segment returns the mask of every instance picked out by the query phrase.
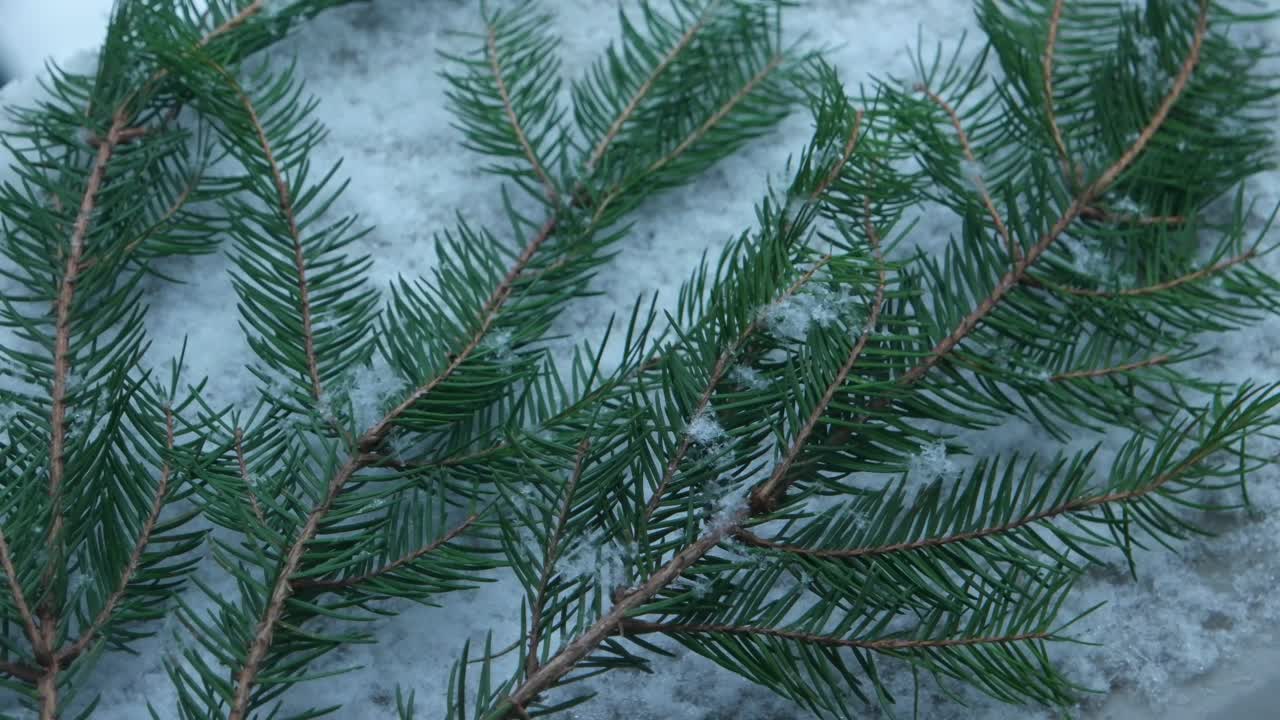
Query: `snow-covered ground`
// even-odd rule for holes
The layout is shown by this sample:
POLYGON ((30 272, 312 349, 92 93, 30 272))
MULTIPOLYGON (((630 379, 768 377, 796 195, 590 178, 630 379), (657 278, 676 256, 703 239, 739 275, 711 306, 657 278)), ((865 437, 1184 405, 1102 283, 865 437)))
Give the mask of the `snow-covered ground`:
MULTIPOLYGON (((437 51, 465 52, 473 42, 450 31, 478 29, 479 9, 463 0, 378 0, 333 11, 299 28, 293 38, 268 52, 281 61, 296 55, 300 74, 321 102, 319 114, 332 132, 315 154, 317 168, 343 157, 352 185, 334 210, 357 213, 376 228, 356 250, 373 255, 375 280, 383 286, 398 274, 427 274, 434 256, 433 234, 453 226, 455 212, 499 232, 503 227, 497 180, 476 170, 478 158, 462 148, 445 103, 437 51)), ((1270 634, 1280 616, 1280 467, 1272 466, 1252 479, 1253 513, 1220 519, 1221 538, 1181 545, 1181 556, 1163 550, 1139 554, 1139 582, 1111 570, 1092 573, 1063 610, 1064 618, 1103 599, 1109 603, 1074 629, 1079 637, 1103 646, 1054 645, 1051 653, 1073 678, 1110 693, 1083 706, 1078 718, 1272 718, 1280 701, 1280 662, 1270 634)), ((717 248, 753 223, 752 205, 764 194, 767 176, 781 178, 786 157, 799 151, 809 136, 808 117, 800 110, 772 134, 719 165, 691 186, 656 198, 638 210, 635 230, 594 283, 605 295, 570 307, 556 328, 582 338, 597 337, 611 311, 626 312, 637 295, 658 290, 666 305, 705 248, 717 248)), ((350 647, 324 661, 323 667, 362 665, 355 673, 305 686, 289 702, 295 708, 343 703, 339 718, 392 718, 395 686, 416 690, 423 718, 439 716, 449 668, 467 638, 480 642, 491 628, 500 647, 518 632, 518 591, 509 576, 477 591, 445 596, 443 608, 407 607, 401 616, 382 622, 378 645, 350 647)), ((872 74, 906 76, 918 30, 925 45, 957 43, 963 31, 977 32, 970 3, 962 0, 808 0, 787 15, 787 33, 810 32, 814 43, 841 46, 829 55, 852 91, 872 74)), ((207 375, 212 406, 243 399, 253 386, 244 366, 253 358, 239 330, 224 256, 168 263, 167 270, 187 285, 150 285, 149 329, 157 359, 175 354, 184 334, 190 339, 188 379, 207 375)), ((580 720, 717 719, 763 720, 810 717, 782 700, 683 650, 677 660, 655 662, 656 675, 614 673, 594 681, 599 697, 567 715, 580 720)), ((28 104, 38 91, 35 79, 46 54, 84 70, 93 58, 77 52, 95 46, 102 31, 106 0, 0 0, 0 57, 19 77, 0 92, 2 106, 28 104)), ((141 645, 142 655, 110 657, 93 678, 104 699, 94 717, 113 720, 143 717, 145 700, 167 712, 174 697, 160 655, 174 643, 157 641, 141 645)), ((615 0, 545 0, 542 6, 554 11, 565 70, 576 75, 617 35, 615 0)), ((1204 369, 1221 379, 1272 381, 1280 374, 1280 317, 1218 342, 1223 352, 1204 369)), ((1048 713, 1002 705, 972 693, 968 709, 928 691, 921 695, 921 718, 1050 718, 1048 713)), ((928 209, 915 235, 928 248, 959 228, 956 217, 928 209)), ((1254 178, 1248 190, 1266 210, 1280 201, 1280 172, 1254 178)), ((973 452, 1039 443, 1031 429, 1009 428, 973 452)), ((890 672, 906 717, 911 717, 910 675, 890 672)), ((1255 38, 1280 47, 1279 21, 1255 38)), ((7 159, 0 157, 0 179, 8 179, 7 159)), ((10 705, 0 693, 0 713, 10 705)))

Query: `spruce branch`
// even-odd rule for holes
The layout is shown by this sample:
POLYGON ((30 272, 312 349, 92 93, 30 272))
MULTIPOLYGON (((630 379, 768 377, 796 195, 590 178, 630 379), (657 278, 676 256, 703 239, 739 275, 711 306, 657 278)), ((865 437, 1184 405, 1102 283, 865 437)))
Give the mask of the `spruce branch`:
MULTIPOLYGON (((1276 422, 1269 415, 1280 402, 1272 388, 1243 388, 1224 405, 1216 397, 1213 410, 1206 408, 1189 420, 1151 438, 1156 446, 1148 456, 1142 448, 1145 432, 1139 432, 1126 448, 1105 493, 1085 492, 1086 463, 1079 457, 1070 465, 1068 489, 1056 491, 1070 500, 1042 509, 1031 510, 1050 497, 1048 481, 1029 495, 1031 464, 1019 485, 1008 474, 999 496, 1026 499, 1028 511, 1018 515, 1008 501, 998 505, 1010 520, 1000 524, 978 519, 979 529, 878 546, 864 544, 855 549, 823 548, 760 539, 745 526, 771 517, 786 518, 812 490, 789 499, 785 491, 794 484, 811 482, 799 460, 814 434, 822 437, 821 448, 841 448, 872 428, 871 423, 888 416, 896 405, 911 414, 937 414, 941 407, 903 405, 909 387, 922 386, 925 393, 943 392, 943 385, 921 383, 931 371, 955 361, 974 367, 956 349, 982 327, 999 318, 995 311, 1024 286, 1033 290, 1049 288, 1026 280, 1030 268, 1079 221, 1098 217, 1092 208, 1140 159, 1190 85, 1208 35, 1209 2, 1201 2, 1190 35, 1185 56, 1163 99, 1153 108, 1130 144, 1089 183, 1078 188, 1058 217, 1047 220, 1041 237, 1015 252, 1011 232, 984 183, 978 182, 982 203, 1000 235, 1006 239, 1014 263, 981 294, 974 293, 974 307, 966 312, 947 311, 954 320, 950 329, 936 337, 909 365, 903 364, 888 377, 895 391, 878 396, 872 391, 863 411, 837 425, 829 410, 867 345, 885 341, 874 338, 881 322, 887 328, 900 321, 892 312, 881 320, 887 288, 884 262, 879 260, 880 278, 863 329, 821 392, 815 392, 808 414, 789 416, 788 444, 766 479, 753 484, 749 502, 703 528, 700 534, 686 534, 684 544, 665 545, 665 559, 647 568, 636 581, 612 594, 613 606, 601 610, 595 621, 568 635, 565 644, 548 659, 527 666, 514 683, 497 695, 487 681, 477 701, 477 715, 485 720, 499 720, 537 704, 548 690, 575 678, 568 677, 577 666, 604 662, 590 659, 613 637, 659 632, 676 636, 692 634, 714 636, 714 641, 685 644, 798 699, 815 697, 801 679, 788 675, 781 664, 770 664, 769 670, 749 671, 744 640, 733 646, 739 650, 712 651, 712 647, 729 648, 731 636, 767 637, 803 645, 882 648, 926 650, 992 642, 996 645, 1057 639, 1046 627, 1063 591, 1077 567, 1068 556, 1055 552, 1060 573, 1052 573, 1011 551, 978 551, 980 540, 1014 535, 1023 528, 1046 527, 1048 519, 1098 508, 1113 537, 1097 543, 1121 548, 1131 560, 1133 521, 1158 539, 1195 529, 1153 502, 1153 496, 1172 497, 1181 490, 1170 490, 1168 484, 1182 482, 1189 487, 1203 487, 1202 480, 1218 471, 1204 466, 1215 453, 1276 422), (685 609, 679 600, 688 596, 668 589, 707 559, 722 541, 732 536, 755 547, 792 555, 845 562, 854 558, 929 552, 955 543, 989 563, 1011 564, 1014 574, 1002 578, 968 574, 966 585, 977 580, 983 587, 978 598, 992 603, 964 603, 970 611, 986 613, 992 604, 1019 601, 1049 614, 1008 614, 1020 630, 1001 635, 968 634, 977 626, 950 619, 943 624, 953 633, 965 627, 966 638, 885 640, 871 638, 839 637, 758 625, 680 622, 651 623, 633 619, 646 612, 677 613, 694 611, 696 600, 685 609), (1042 596, 1014 590, 1018 585, 1011 580, 1019 573, 1029 573, 1042 596), (1192 448, 1179 461, 1174 449, 1192 442, 1192 448)), ((1056 703, 1068 699, 1071 688, 1044 666, 1045 676, 1030 680, 1033 667, 1022 663, 1016 650, 1010 649, 997 661, 1023 680, 1006 684, 985 676, 973 680, 997 696, 1012 701, 1022 696, 1056 703)), ((1140 360, 1046 374, 1046 380, 1055 384, 1093 381, 1110 376, 1121 376, 1172 362, 1172 355, 1161 353, 1140 360)), ((885 609, 899 608, 906 598, 925 605, 948 602, 960 588, 921 577, 907 579, 906 595, 882 596, 885 609)), ((710 367, 700 391, 690 397, 689 407, 673 397, 673 405, 692 408, 693 418, 703 415, 724 375, 726 363, 740 350, 736 347, 708 356, 710 367)), ((687 434, 674 448, 643 510, 650 519, 692 444, 687 434)), ((958 656, 920 654, 903 655, 937 672, 965 679, 965 661, 958 656)), ((924 82, 917 86, 951 118, 967 160, 977 161, 958 113, 924 82)), ((1211 275, 1217 267, 1154 284, 1150 294, 1168 296, 1169 291, 1211 275)), ((830 587, 814 590, 830 608, 859 584, 831 580, 830 587)), ((878 242, 869 198, 863 199, 864 240, 878 257, 878 242)), ((979 499, 953 496, 947 504, 937 507, 938 517, 965 517, 951 507, 964 507, 979 499)), ((1052 530, 1069 549, 1095 560, 1073 537, 1052 530)), ((925 513, 908 526, 915 532, 933 527, 937 520, 925 513)), ((878 534, 893 527, 890 515, 875 526, 878 534)), ((887 509, 878 508, 882 514, 902 508, 900 494, 887 509)), ((868 585, 880 581, 873 575, 862 580, 860 593, 868 592, 868 585)), ((783 614, 781 605, 767 613, 776 622, 783 614)), ((1056 25, 1063 9, 1060 2, 1051 13, 1056 25)), ((1252 255, 1226 263, 1225 268, 1252 259, 1252 255)), ((682 342, 692 344, 695 336, 682 332, 682 342)), ((841 711, 837 703, 823 705, 826 710, 841 711)), ((976 476, 968 487, 978 489, 981 478, 976 476)), ((993 258, 975 254, 986 266, 993 258)), ((936 620, 922 621, 921 628, 931 627, 936 620)), ((1046 93, 1052 94, 1052 82, 1046 79, 1046 93)), ((1056 118, 1048 121, 1058 136, 1056 118)), ((1051 63, 1045 61, 1046 76, 1051 72, 1051 63)), ((978 567, 967 560, 961 567, 978 567)), ((1057 28, 1050 32, 1051 44, 1057 28)), ((1052 102, 1045 105, 1051 115, 1052 102)))
MULTIPOLYGON (((182 79, 192 107, 209 116, 226 150, 243 165, 242 195, 225 200, 240 249, 237 285, 255 352, 296 391, 282 395, 269 389, 279 381, 261 370, 268 416, 251 428, 229 427, 213 454, 230 453, 233 461, 207 475, 206 512, 230 529, 260 515, 267 527, 251 527, 243 550, 218 540, 214 559, 238 577, 251 609, 218 602, 220 633, 184 606, 182 620, 231 673, 233 682, 224 683, 207 663, 191 674, 170 669, 184 696, 179 709, 188 716, 203 716, 201 707, 225 707, 229 718, 242 718, 281 693, 279 679, 301 680, 310 662, 350 637, 301 632, 305 620, 379 597, 425 597, 469 585, 468 574, 494 566, 484 551, 452 544, 465 529, 487 530, 491 488, 506 479, 472 482, 463 493, 472 499, 470 515, 447 532, 394 552, 374 542, 382 561, 370 563, 363 543, 346 529, 367 522, 388 532, 422 512, 442 515, 449 496, 425 488, 462 489, 449 480, 424 482, 416 470, 493 433, 516 433, 526 412, 543 413, 560 379, 540 372, 532 346, 565 300, 579 293, 604 248, 621 236, 600 231, 621 216, 598 207, 590 219, 575 203, 563 208, 544 153, 563 155, 568 145, 542 145, 557 121, 545 111, 544 92, 555 83, 548 38, 533 30, 537 20, 525 7, 488 17, 479 61, 456 59, 471 72, 445 76, 453 86, 452 99, 472 148, 520 158, 543 187, 549 215, 538 225, 509 209, 512 229, 528 238, 515 252, 461 222, 457 235, 436 244, 442 255, 435 288, 401 281, 393 290, 390 309, 376 318, 385 331, 367 342, 362 331, 324 338, 307 319, 330 316, 348 328, 369 327, 373 306, 357 288, 365 260, 344 261, 338 253, 354 237, 341 235, 352 223, 341 220, 333 236, 311 241, 309 228, 333 200, 319 194, 332 172, 313 190, 302 185, 306 153, 323 134, 316 124, 296 131, 314 107, 301 102, 289 74, 236 79, 233 67, 200 48, 190 52, 182 79), (329 391, 352 369, 366 364, 372 353, 381 357, 402 381, 393 400, 370 419, 331 401, 329 391), (388 458, 393 433, 412 435, 419 444, 409 458, 388 458), (247 479, 262 472, 276 479, 245 496, 247 479), (300 473, 308 493, 296 495, 281 478, 300 473), (289 445, 288 456, 267 452, 275 437, 289 445), (277 427, 288 416, 302 419, 296 432, 277 427), (303 199, 323 205, 304 220, 303 199), (320 265, 339 268, 323 275, 333 289, 321 288, 320 265), (392 503, 368 521, 360 519, 386 500, 392 503), (362 491, 373 481, 388 487, 373 494, 362 491), (396 470, 391 477, 368 474, 374 470, 396 470), (261 579, 245 572, 246 565, 260 569, 261 579), (498 353, 520 353, 506 361, 498 353)), ((721 127, 741 123, 737 141, 762 133, 791 95, 764 98, 767 87, 757 78, 698 121, 692 135, 660 157, 663 165, 683 161, 678 173, 692 173, 728 151, 706 140, 721 127)), ((747 5, 719 23, 719 34, 763 34, 771 17, 747 5), (753 25, 734 25, 737 15, 755 17, 753 25)), ((626 355, 634 357, 647 345, 633 319, 626 355)), ((590 394, 600 362, 597 356, 574 393, 590 394)), ((707 83, 712 69, 688 66, 682 79, 707 83)), ((783 72, 778 52, 766 73, 783 72)), ((465 479, 471 468, 453 465, 453 474, 465 479)), ((645 110, 648 98, 638 98, 634 107, 645 110)), ((510 170, 519 185, 526 171, 510 170)))
POLYGON ((202 176, 208 150, 198 135, 195 150, 184 146, 186 133, 168 126, 177 115, 167 96, 171 71, 149 53, 146 44, 175 29, 172 17, 156 17, 143 2, 125 2, 113 10, 95 77, 76 76, 56 69, 49 102, 15 113, 20 126, 2 140, 15 159, 19 182, 0 193, 6 253, 17 268, 4 272, 28 294, 5 294, 0 318, 27 344, 48 351, 48 358, 13 347, 3 348, 4 358, 23 371, 29 391, 0 393, 0 400, 17 408, 2 446, 14 461, 5 466, 1 483, 7 526, 0 541, 0 555, 12 601, 3 608, 7 617, 21 625, 28 648, 20 649, 6 641, 6 651, 28 659, 4 663, 4 670, 29 688, 32 708, 43 719, 65 712, 83 671, 104 646, 126 650, 131 641, 150 635, 144 624, 156 620, 194 565, 188 556, 201 542, 202 533, 181 531, 194 512, 161 517, 192 493, 186 472, 170 460, 197 447, 188 425, 178 430, 179 415, 192 401, 177 399, 178 358, 167 393, 139 368, 145 344, 137 283, 152 258, 211 251, 208 226, 193 231, 188 204, 215 198, 223 188, 202 176), (51 312, 28 316, 31 301, 49 301, 51 312), (168 201, 162 193, 180 187, 168 201))

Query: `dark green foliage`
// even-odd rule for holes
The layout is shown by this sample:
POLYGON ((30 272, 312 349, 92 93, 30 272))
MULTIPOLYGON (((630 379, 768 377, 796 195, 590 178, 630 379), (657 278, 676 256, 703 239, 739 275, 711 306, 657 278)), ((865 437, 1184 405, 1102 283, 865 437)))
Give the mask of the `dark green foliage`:
MULTIPOLYGON (((1048 647, 1089 614, 1059 617, 1075 580, 1109 550, 1133 561, 1133 547, 1207 533, 1180 510, 1227 510, 1261 462, 1255 442, 1274 438, 1280 386, 1218 383, 1189 371, 1205 333, 1241 328, 1280 309, 1280 284, 1255 266, 1274 247, 1247 232, 1243 181, 1275 162, 1267 127, 1279 88, 1256 71, 1264 52, 1231 45, 1217 23, 1258 21, 1206 2, 1066 3, 1054 36, 1052 94, 1044 76, 1052 0, 980 0, 976 12, 989 42, 974 56, 918 56, 915 80, 878 79, 853 99, 821 56, 781 44, 785 1, 685 0, 620 13, 621 36, 583 76, 564 85, 549 18, 534 1, 483 12, 472 54, 443 58, 461 142, 536 202, 532 218, 505 194, 501 230, 467 217, 436 235, 437 260, 429 278, 398 277, 384 297, 367 276, 372 260, 354 253, 366 225, 332 211, 346 185, 337 166, 313 169, 310 156, 326 134, 291 67, 248 66, 246 59, 337 0, 273 3, 215 0, 205 14, 186 1, 120 0, 93 76, 53 72, 47 102, 19 113, 19 130, 4 137, 19 179, 0 189, 0 241, 16 291, 0 298, 0 321, 20 342, 0 349, 0 419, 0 581, 0 682, 31 706, 88 716, 95 704, 74 695, 92 659, 130 646, 174 612, 190 640, 168 664, 180 718, 286 717, 285 693, 322 676, 316 662, 345 644, 375 642, 374 623, 402 599, 433 606, 509 567, 521 587, 521 634, 507 645, 463 646, 444 700, 448 719, 553 716, 592 698, 576 683, 619 668, 661 673, 659 633, 824 717, 857 718, 871 705, 898 706, 879 668, 886 661, 1014 703, 1071 704, 1084 692, 1049 662, 1048 647), (695 267, 668 314, 638 298, 629 317, 561 359, 551 327, 628 237, 627 215, 659 193, 676 191, 804 103, 814 123, 783 190, 771 188, 756 208, 756 224, 695 267), (219 251, 225 238, 261 397, 252 409, 212 407, 195 387, 151 379, 140 281, 158 258, 219 251), (1032 421, 1057 441, 1091 430, 1127 435, 1109 468, 1088 451, 980 457, 967 472, 921 484, 909 470, 921 454, 970 452, 954 434, 1016 420, 1032 421), (941 204, 962 221, 938 256, 898 251, 924 203, 941 204), (180 594, 204 544, 227 586, 196 582, 207 608, 180 594), (219 529, 210 534, 189 527, 197 514, 219 529)), ((396 691, 398 716, 413 718, 419 698, 396 691)), ((341 712, 324 706, 286 715, 297 720, 341 712)))

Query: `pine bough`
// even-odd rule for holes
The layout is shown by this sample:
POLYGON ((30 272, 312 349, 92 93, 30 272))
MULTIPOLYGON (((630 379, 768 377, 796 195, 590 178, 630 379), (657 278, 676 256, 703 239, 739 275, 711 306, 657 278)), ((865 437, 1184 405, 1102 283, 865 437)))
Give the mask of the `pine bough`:
MULTIPOLYGON (((1082 691, 1052 667, 1046 648, 1080 618, 1059 617, 1065 593, 1104 547, 1130 552, 1145 536, 1166 543, 1201 531, 1180 508, 1225 509, 1227 490, 1242 490, 1277 419, 1280 386, 1219 384, 1185 372, 1202 333, 1238 328, 1280 308, 1280 285, 1255 266, 1273 247, 1246 236, 1242 181, 1270 165, 1274 84, 1257 73, 1264 52, 1232 45, 1220 27, 1263 20, 1212 2, 1086 3, 1069 0, 979 0, 977 13, 990 42, 973 62, 918 56, 912 81, 882 80, 854 100, 819 52, 781 44, 782 2, 686 0, 621 16, 621 37, 565 96, 547 19, 529 2, 485 15, 472 55, 446 58, 449 98, 466 145, 542 210, 537 218, 509 209, 503 231, 464 221, 442 235, 432 277, 398 280, 384 299, 364 276, 371 260, 346 252, 363 231, 327 212, 343 187, 307 160, 324 133, 289 69, 254 67, 248 57, 339 0, 185 2, 120 0, 94 76, 53 70, 47 101, 19 113, 19 129, 4 138, 19 177, 0 192, 7 293, 0 314, 16 341, 2 348, 0 403, 0 681, 40 718, 91 717, 95 702, 75 695, 94 659, 152 634, 175 613, 190 642, 168 664, 179 706, 145 709, 155 718, 279 717, 280 701, 328 651, 372 637, 357 628, 396 598, 429 603, 509 566, 524 590, 520 634, 506 649, 461 647, 444 716, 490 720, 554 715, 589 698, 571 683, 618 668, 648 668, 653 635, 667 637, 824 717, 852 718, 866 703, 895 704, 876 668, 887 659, 1014 703, 1071 704, 1082 691), (785 189, 762 198, 755 226, 695 270, 664 319, 642 301, 601 345, 581 345, 563 368, 550 352, 549 327, 626 236, 628 218, 646 198, 681 186, 774 125, 797 105, 807 105, 815 126, 785 189), (142 280, 158 257, 216 252, 226 246, 262 393, 255 408, 210 408, 195 385, 145 372, 142 280), (944 463, 956 431, 994 427, 1016 417, 1063 441, 1084 430, 1130 434, 1109 468, 1085 453, 981 458, 965 475, 944 463), (964 219, 941 258, 893 250, 908 234, 903 214, 930 201, 964 219), (182 593, 203 554, 235 580, 236 598, 203 586, 206 610, 182 593), (904 480, 921 457, 948 480, 909 490, 904 480), (1235 191, 1228 218, 1211 221, 1206 208, 1235 191)), ((412 692, 396 698, 402 718, 415 715, 412 692)))

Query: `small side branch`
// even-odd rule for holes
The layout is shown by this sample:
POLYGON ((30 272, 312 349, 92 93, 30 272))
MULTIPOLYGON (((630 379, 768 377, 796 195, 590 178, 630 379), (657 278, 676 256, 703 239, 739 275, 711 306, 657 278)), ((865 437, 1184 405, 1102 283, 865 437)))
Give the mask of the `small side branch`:
POLYGON ((769 514, 778 507, 789 483, 787 475, 806 445, 810 436, 864 350, 879 319, 886 293, 887 277, 878 234, 871 222, 871 210, 869 200, 864 197, 864 219, 865 231, 877 261, 879 279, 875 296, 869 313, 859 337, 848 354, 845 361, 793 440, 782 462, 778 463, 766 481, 752 490, 749 500, 749 506, 753 515, 769 514))
POLYGON ((463 532, 478 519, 478 514, 469 516, 443 536, 428 544, 418 548, 383 566, 363 574, 335 580, 320 580, 302 579, 294 580, 291 584, 295 592, 305 590, 337 591, 367 582, 392 572, 413 562, 445 545, 463 532))
POLYGON ((238 426, 235 430, 234 441, 239 473, 241 480, 245 487, 246 494, 255 517, 260 524, 265 525, 266 521, 257 498, 256 491, 249 475, 243 448, 243 430, 238 426))
POLYGON ((1042 57, 1043 92, 1045 103, 1046 120, 1050 129, 1064 173, 1070 178, 1074 177, 1071 160, 1060 128, 1057 121, 1055 107, 1053 70, 1057 39, 1060 29, 1065 0, 1055 0, 1049 22, 1046 44, 1042 57))
POLYGON ((1171 470, 1132 490, 1084 497, 999 525, 963 532, 886 545, 855 548, 812 548, 764 539, 743 528, 734 529, 733 535, 744 544, 802 556, 833 559, 850 559, 871 557, 933 548, 995 536, 1005 535, 1021 528, 1065 514, 1079 512, 1107 504, 1131 502, 1156 491, 1163 486, 1185 474, 1213 453, 1214 448, 1203 448, 1188 457, 1171 470))
POLYGON ((573 472, 565 487, 564 496, 555 528, 548 541, 537 591, 534 602, 530 610, 530 628, 525 672, 527 676, 534 674, 538 668, 538 658, 537 649, 541 639, 541 616, 546 600, 546 594, 559 554, 559 545, 571 512, 573 495, 584 469, 586 456, 590 446, 589 438, 584 438, 579 444, 573 472))
POLYGON ((1050 634, 1045 632, 1023 633, 1013 635, 942 639, 884 639, 872 640, 848 639, 806 632, 784 630, 765 626, 679 623, 659 623, 625 619, 618 625, 618 634, 720 634, 768 637, 827 647, 850 648, 878 651, 909 650, 982 645, 999 645, 1046 639, 1050 638, 1050 634))
POLYGON ((490 25, 488 29, 486 46, 492 75, 502 102, 504 113, 526 157, 542 184, 548 201, 553 207, 559 205, 559 194, 554 183, 544 169, 533 148, 521 123, 515 112, 506 83, 503 76, 496 40, 496 28, 490 25))
POLYGON ((925 94, 933 102, 946 112, 957 134, 958 140, 966 159, 974 168, 972 180, 976 185, 984 205, 992 219, 998 232, 1004 240, 1011 257, 1015 260, 1021 259, 1022 251, 1013 238, 995 205, 981 173, 977 170, 979 164, 958 114, 951 105, 923 84, 916 84, 915 89, 925 94))
MULTIPOLYGON (((86 651, 107 624, 141 564, 142 558, 159 521, 159 517, 167 501, 170 488, 171 472, 167 462, 163 466, 152 505, 114 592, 105 601, 93 621, 77 640, 56 654, 55 665, 62 669, 86 651)), ((166 447, 172 452, 174 445, 174 419, 171 408, 165 407, 166 431, 166 447)))

